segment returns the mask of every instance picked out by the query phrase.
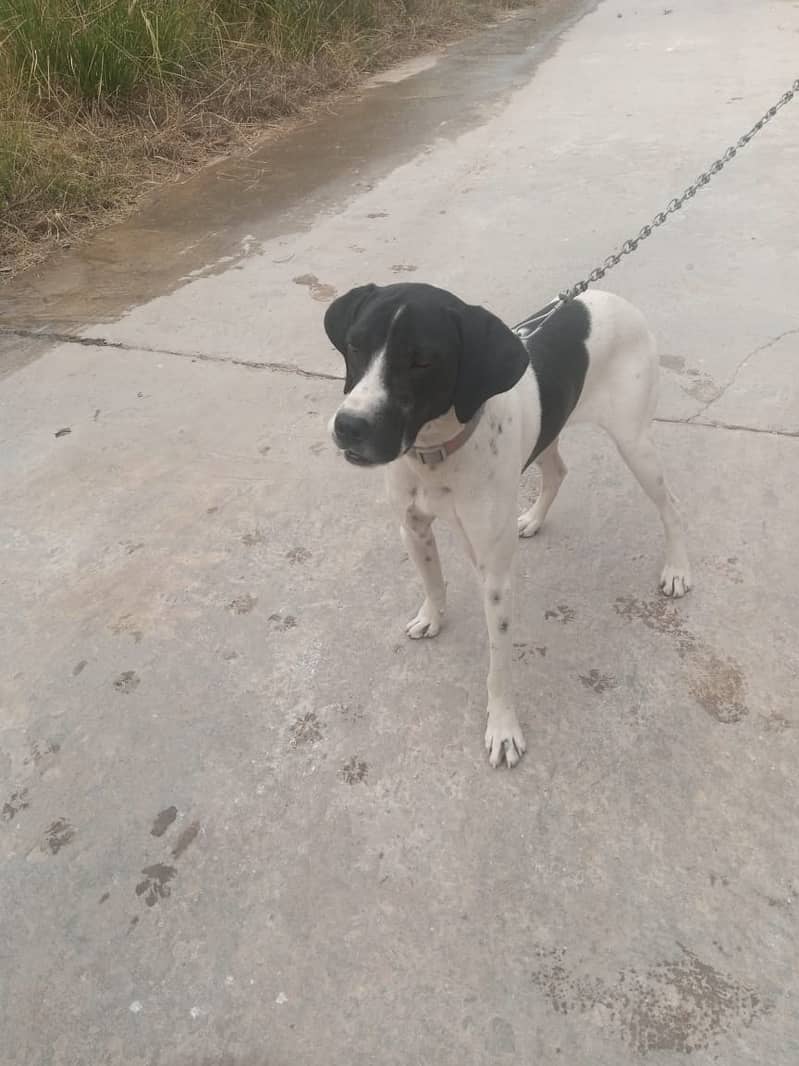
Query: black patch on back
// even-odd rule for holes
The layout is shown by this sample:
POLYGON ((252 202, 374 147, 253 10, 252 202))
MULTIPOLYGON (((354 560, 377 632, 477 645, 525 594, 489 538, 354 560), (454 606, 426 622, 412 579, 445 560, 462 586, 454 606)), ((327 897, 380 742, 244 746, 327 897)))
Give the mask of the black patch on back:
POLYGON ((523 325, 518 327, 538 383, 541 408, 541 427, 538 439, 525 468, 555 440, 579 401, 588 367, 589 358, 586 342, 591 330, 590 312, 581 300, 571 300, 565 304, 528 338, 524 340, 523 325))

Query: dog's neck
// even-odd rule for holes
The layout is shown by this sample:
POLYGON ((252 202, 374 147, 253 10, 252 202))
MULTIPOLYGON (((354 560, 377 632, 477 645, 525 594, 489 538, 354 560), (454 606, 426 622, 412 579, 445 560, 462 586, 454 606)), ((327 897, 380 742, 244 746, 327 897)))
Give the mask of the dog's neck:
POLYGON ((481 407, 466 424, 460 422, 452 409, 443 416, 425 424, 419 432, 413 445, 408 451, 410 458, 426 466, 439 464, 464 445, 470 438, 482 416, 483 410, 481 407))
POLYGON ((441 447, 461 433, 465 427, 456 417, 453 407, 446 414, 424 424, 417 435, 413 447, 422 448, 430 448, 441 447))

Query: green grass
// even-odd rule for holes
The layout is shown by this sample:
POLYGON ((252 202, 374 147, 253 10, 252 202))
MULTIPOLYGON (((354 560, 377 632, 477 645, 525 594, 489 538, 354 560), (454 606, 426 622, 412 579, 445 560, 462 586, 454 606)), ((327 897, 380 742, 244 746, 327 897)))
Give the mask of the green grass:
POLYGON ((144 182, 156 181, 215 152, 266 121, 292 112, 320 93, 346 85, 363 72, 411 53, 495 8, 511 6, 506 0, 0 0, 0 268, 41 238, 74 233, 107 210, 132 199, 144 182))
POLYGON ((137 0, 0 0, 0 23, 8 64, 22 87, 40 100, 51 100, 60 92, 69 92, 85 102, 109 101, 113 104, 147 88, 185 78, 190 71, 215 62, 219 55, 221 22, 209 0, 156 0, 148 3, 137 0))

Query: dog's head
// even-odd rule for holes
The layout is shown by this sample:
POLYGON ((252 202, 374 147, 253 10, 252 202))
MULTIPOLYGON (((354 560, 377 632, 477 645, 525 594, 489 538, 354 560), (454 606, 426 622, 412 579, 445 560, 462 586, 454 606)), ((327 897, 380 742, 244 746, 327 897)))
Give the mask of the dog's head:
POLYGON ((497 318, 480 306, 469 306, 445 290, 422 284, 399 284, 382 287, 371 285, 359 287, 336 299, 327 310, 324 322, 328 337, 346 360, 345 398, 331 423, 334 441, 351 463, 368 466, 390 463, 410 448, 423 425, 453 410, 461 424, 469 421, 486 400, 513 387, 530 363, 521 341, 497 318))

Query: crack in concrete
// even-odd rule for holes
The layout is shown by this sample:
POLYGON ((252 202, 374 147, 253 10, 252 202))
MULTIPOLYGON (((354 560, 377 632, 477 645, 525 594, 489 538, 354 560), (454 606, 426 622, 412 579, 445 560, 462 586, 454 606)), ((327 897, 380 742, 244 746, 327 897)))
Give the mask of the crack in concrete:
MULTIPOLYGON (((752 358, 774 346, 786 337, 799 333, 799 328, 791 328, 772 338, 748 353, 741 359, 726 384, 691 417, 690 421, 700 424, 696 420, 721 399, 735 383, 740 373, 752 358)), ((733 428, 750 428, 737 426, 733 428)), ((761 430, 758 432, 767 432, 761 430)))
POLYGON ((219 356, 196 352, 189 352, 156 348, 144 345, 135 345, 99 337, 85 337, 59 332, 0 326, 0 336, 15 336, 27 339, 42 340, 85 347, 105 348, 125 352, 143 352, 156 355, 177 357, 197 361, 237 366, 249 369, 263 370, 294 375, 310 379, 343 382, 345 377, 322 372, 310 371, 293 364, 219 356))
MULTIPOLYGON (((196 352, 187 352, 134 345, 98 337, 85 337, 59 332, 0 326, 0 336, 16 336, 27 339, 36 339, 86 347, 106 348, 126 352, 144 352, 155 355, 176 357, 190 360, 228 365, 293 375, 313 380, 343 382, 345 377, 322 372, 310 371, 293 364, 218 356, 196 352)), ((752 433, 787 438, 799 439, 799 430, 777 430, 711 420, 698 421, 699 416, 729 388, 747 360, 777 343, 786 336, 799 333, 799 329, 791 329, 772 339, 750 353, 741 362, 730 380, 719 395, 698 412, 685 418, 655 417, 654 422, 752 433)))
POLYGON ((693 415, 685 418, 656 417, 652 420, 657 423, 673 425, 681 425, 702 428, 719 429, 729 431, 736 431, 785 438, 799 439, 799 430, 783 430, 758 427, 712 420, 696 421, 697 415, 693 415))

